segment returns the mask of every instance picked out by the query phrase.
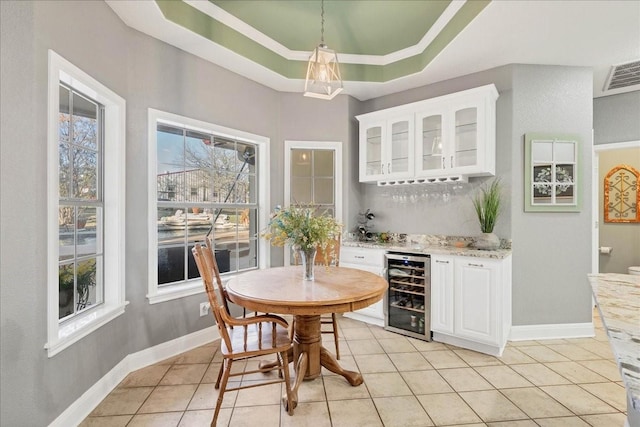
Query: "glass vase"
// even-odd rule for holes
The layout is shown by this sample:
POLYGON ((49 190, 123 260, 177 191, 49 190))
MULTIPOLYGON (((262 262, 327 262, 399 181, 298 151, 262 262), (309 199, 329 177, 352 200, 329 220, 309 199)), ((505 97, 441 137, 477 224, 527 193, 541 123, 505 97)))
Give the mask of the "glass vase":
POLYGON ((300 257, 303 269, 303 280, 308 281, 314 281, 314 271, 315 259, 317 251, 315 247, 306 249, 299 249, 298 253, 300 257))

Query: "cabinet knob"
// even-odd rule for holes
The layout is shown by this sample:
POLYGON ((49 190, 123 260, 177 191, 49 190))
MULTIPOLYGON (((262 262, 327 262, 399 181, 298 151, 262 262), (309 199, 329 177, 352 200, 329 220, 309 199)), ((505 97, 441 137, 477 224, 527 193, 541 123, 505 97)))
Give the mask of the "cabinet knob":
POLYGON ((481 267, 482 269, 483 265, 484 264, 480 264, 470 263, 467 265, 475 267, 481 267))
POLYGON ((354 258, 360 259, 364 259, 366 257, 362 256, 356 256, 358 255, 354 256, 354 258))
POLYGON ((387 167, 387 171, 389 175, 391 173, 390 170, 390 164, 392 163, 388 163, 387 167))
POLYGON ((447 264, 449 263, 449 261, 437 260, 436 259, 436 263, 440 263, 447 264))
POLYGON ((454 158, 452 155, 450 159, 450 165, 452 169, 454 166, 454 158))

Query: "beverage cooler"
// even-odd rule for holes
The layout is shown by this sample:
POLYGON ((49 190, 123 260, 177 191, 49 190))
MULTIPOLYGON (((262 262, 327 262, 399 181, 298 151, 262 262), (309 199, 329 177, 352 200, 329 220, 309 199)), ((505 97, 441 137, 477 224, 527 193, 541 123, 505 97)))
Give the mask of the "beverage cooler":
POLYGON ((389 253, 385 254, 386 262, 386 275, 389 285, 387 294, 385 298, 385 329, 419 339, 430 341, 431 337, 430 330, 430 304, 431 300, 430 279, 430 257, 426 255, 421 255, 397 253, 389 253))

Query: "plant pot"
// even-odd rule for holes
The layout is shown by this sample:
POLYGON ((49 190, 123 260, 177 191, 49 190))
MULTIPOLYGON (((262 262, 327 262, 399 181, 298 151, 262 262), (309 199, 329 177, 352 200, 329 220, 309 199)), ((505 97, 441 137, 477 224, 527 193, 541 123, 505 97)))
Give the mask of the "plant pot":
POLYGON ((484 250, 497 250, 500 246, 500 240, 498 236, 493 233, 482 233, 480 236, 476 237, 475 246, 477 249, 484 250))

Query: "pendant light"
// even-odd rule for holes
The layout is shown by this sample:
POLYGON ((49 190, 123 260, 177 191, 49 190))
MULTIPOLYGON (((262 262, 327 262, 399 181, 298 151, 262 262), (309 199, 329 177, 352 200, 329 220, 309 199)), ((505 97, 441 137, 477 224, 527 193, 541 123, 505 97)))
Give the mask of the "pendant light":
POLYGON ((343 85, 340 73, 337 55, 335 51, 328 48, 324 41, 324 0, 322 0, 321 7, 321 40, 319 45, 315 48, 310 57, 306 76, 304 96, 330 100, 343 90, 343 85))

